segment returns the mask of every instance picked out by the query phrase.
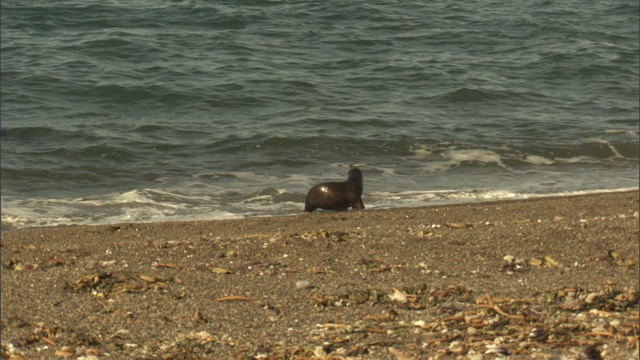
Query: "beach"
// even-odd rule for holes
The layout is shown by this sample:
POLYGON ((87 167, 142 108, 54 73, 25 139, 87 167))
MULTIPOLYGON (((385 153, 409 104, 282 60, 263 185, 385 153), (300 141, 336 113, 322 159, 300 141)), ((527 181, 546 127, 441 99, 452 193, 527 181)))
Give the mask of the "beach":
POLYGON ((303 214, 210 221, 140 223, 19 229, 2 232, 2 359, 98 358, 134 359, 492 359, 500 354, 519 359, 637 359, 639 338, 638 269, 638 190, 585 195, 442 206, 303 214))

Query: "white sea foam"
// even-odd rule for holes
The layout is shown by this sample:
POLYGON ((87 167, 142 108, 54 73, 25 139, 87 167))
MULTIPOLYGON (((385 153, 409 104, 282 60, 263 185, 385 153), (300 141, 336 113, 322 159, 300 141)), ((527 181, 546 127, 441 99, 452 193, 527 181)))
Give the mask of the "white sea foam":
POLYGON ((610 157, 594 156, 586 154, 565 157, 561 156, 545 156, 538 154, 527 154, 505 145, 489 149, 455 149, 443 150, 443 144, 431 145, 420 144, 411 146, 409 150, 413 155, 406 159, 411 159, 421 161, 420 169, 433 173, 442 172, 470 163, 487 164, 494 164, 506 169, 515 170, 513 161, 541 166, 547 166, 559 164, 601 164, 608 161, 623 159, 637 162, 637 159, 624 156, 616 146, 610 141, 598 138, 583 139, 583 144, 596 144, 610 150, 610 157))
POLYGON ((556 158, 553 160, 553 164, 576 164, 580 163, 589 164, 594 164, 600 162, 599 160, 592 157, 584 156, 577 156, 573 157, 565 158, 560 157, 556 158))
POLYGON ((15 227, 48 226, 77 224, 81 225, 123 222, 139 222, 177 220, 218 219, 243 216, 237 212, 227 212, 210 200, 208 196, 201 197, 184 195, 161 190, 144 189, 109 195, 100 198, 48 199, 7 200, 2 203, 2 223, 15 227))
POLYGON ((506 167, 502 161, 501 155, 493 151, 476 149, 468 149, 464 150, 451 150, 444 153, 444 157, 448 160, 446 161, 456 164, 460 164, 461 162, 468 161, 466 162, 476 161, 484 163, 494 163, 502 167, 506 167))
POLYGON ((492 163, 504 168, 507 168, 501 155, 493 151, 480 149, 458 149, 456 150, 451 150, 441 153, 440 156, 443 160, 433 160, 425 161, 421 167, 423 169, 430 172, 441 172, 461 166, 464 162, 474 162, 488 164, 492 163))
POLYGON ((603 132, 606 134, 625 134, 631 137, 637 138, 639 136, 639 132, 637 131, 630 130, 614 129, 608 129, 603 132))
POLYGON ((414 157, 420 159, 424 158, 433 154, 434 150, 435 149, 431 146, 423 144, 418 144, 416 145, 412 145, 409 149, 409 151, 414 154, 413 155, 414 157))
POLYGON ((601 139, 588 139, 584 142, 590 142, 602 144, 609 148, 614 155, 614 157, 620 158, 624 158, 624 156, 608 141, 601 139))
POLYGON ((554 163, 554 161, 548 158, 540 156, 534 155, 528 155, 524 157, 523 161, 536 165, 549 165, 554 163))
POLYGON ((414 207, 460 203, 469 203, 485 201, 509 200, 565 196, 618 192, 636 190, 637 188, 605 189, 576 191, 572 191, 552 193, 520 193, 506 190, 458 191, 454 190, 434 191, 410 191, 394 193, 380 192, 372 193, 370 199, 374 202, 368 208, 414 207))
MULTIPOLYGON (((299 214, 302 212, 304 198, 302 193, 291 193, 281 189, 272 195, 247 196, 239 200, 225 203, 214 200, 206 201, 195 196, 183 196, 165 191, 155 191, 145 190, 118 194, 100 199, 84 200, 80 199, 66 200, 37 200, 33 199, 16 203, 6 202, 2 204, 2 220, 3 228, 15 228, 66 225, 90 225, 129 222, 148 222, 194 220, 213 220, 239 218, 250 216, 287 215, 299 214), (170 204, 155 200, 147 202, 146 194, 161 193, 166 197, 196 200, 188 202, 170 204), (281 196, 287 196, 283 201, 276 201, 281 196)), ((500 200, 537 198, 551 196, 564 196, 597 193, 637 190, 637 186, 631 188, 573 191, 546 193, 522 192, 496 189, 474 190, 443 190, 387 192, 375 191, 363 195, 367 209, 427 206, 500 200)))

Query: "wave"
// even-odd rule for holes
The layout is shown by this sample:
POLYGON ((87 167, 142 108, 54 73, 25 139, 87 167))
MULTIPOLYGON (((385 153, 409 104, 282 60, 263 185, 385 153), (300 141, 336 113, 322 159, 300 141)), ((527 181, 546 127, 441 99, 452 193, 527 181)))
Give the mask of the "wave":
MULTIPOLYGON (((221 192, 211 197, 192 196, 178 193, 151 189, 135 190, 103 197, 67 199, 25 199, 17 201, 3 201, 1 222, 3 231, 22 228, 67 225, 93 225, 132 222, 186 221, 203 220, 216 220, 259 216, 294 215, 302 213, 304 198, 304 194, 271 188, 264 188, 256 192, 243 195, 233 192, 221 192)), ((491 201, 510 200, 636 190, 637 188, 603 189, 554 193, 540 193, 518 192, 497 189, 479 190, 454 190, 379 192, 365 193, 364 198, 368 210, 404 207, 416 207, 491 201)))
POLYGON ((358 164, 365 172, 365 193, 373 199, 376 193, 457 189, 509 191, 518 194, 618 188, 637 183, 639 160, 638 131, 638 42, 636 1, 566 9, 522 2, 495 2, 489 7, 479 4, 408 2, 399 8, 390 2, 358 3, 252 0, 248 3, 115 1, 92 4, 74 0, 58 4, 2 1, 2 74, 1 89, 2 203, 17 216, 38 223, 38 211, 44 208, 44 223, 95 221, 262 214, 298 209, 304 191, 315 182, 343 178, 349 165, 358 164), (93 206, 87 199, 105 202, 93 206), (60 203, 60 199, 85 201, 60 203))

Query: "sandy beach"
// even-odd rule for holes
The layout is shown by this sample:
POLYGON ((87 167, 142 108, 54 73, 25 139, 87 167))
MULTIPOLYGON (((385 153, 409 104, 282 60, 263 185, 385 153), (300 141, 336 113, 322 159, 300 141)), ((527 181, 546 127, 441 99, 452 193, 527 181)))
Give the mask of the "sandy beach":
POLYGON ((2 359, 11 359, 352 359, 493 359, 501 354, 513 359, 638 359, 639 290, 638 191, 566 197, 429 207, 323 213, 217 221, 143 223, 23 229, 2 232, 2 359))

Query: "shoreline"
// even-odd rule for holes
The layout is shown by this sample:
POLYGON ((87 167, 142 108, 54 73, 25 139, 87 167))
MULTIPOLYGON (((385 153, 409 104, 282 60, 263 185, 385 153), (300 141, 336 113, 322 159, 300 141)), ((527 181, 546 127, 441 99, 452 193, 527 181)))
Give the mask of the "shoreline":
POLYGON ((2 353, 36 359, 53 357, 144 358, 299 359, 400 359, 399 353, 410 358, 493 358, 494 351, 511 354, 511 359, 551 356, 580 359, 589 351, 596 351, 607 359, 625 359, 638 354, 638 226, 639 192, 634 191, 401 208, 228 219, 22 228, 2 232, 2 353))
MULTIPOLYGON (((423 204, 415 204, 401 205, 393 207, 388 206, 376 207, 367 207, 366 211, 370 211, 400 209, 413 209, 463 205, 486 204, 514 201, 521 201, 541 199, 551 199, 578 196, 587 196, 592 195, 621 193, 639 191, 640 189, 636 188, 620 188, 616 189, 583 190, 560 193, 538 194, 534 193, 528 194, 516 194, 512 197, 498 198, 472 198, 442 201, 437 203, 423 204)), ((168 222, 214 221, 222 221, 270 217, 275 217, 300 216, 304 215, 303 208, 303 204, 301 204, 299 212, 269 214, 251 215, 245 215, 239 214, 234 216, 221 218, 201 218, 194 220, 181 218, 173 219, 169 218, 165 220, 126 221, 103 222, 88 224, 69 224, 47 225, 23 226, 16 226, 9 222, 3 221, 0 225, 0 232, 6 232, 26 229, 49 228, 53 228, 61 226, 101 226, 127 223, 154 224, 168 222)), ((421 194, 428 193, 422 191, 409 192, 409 193, 421 194)), ((322 213, 324 211, 315 211, 322 213)), ((406 193, 398 193, 401 195, 406 193)))

